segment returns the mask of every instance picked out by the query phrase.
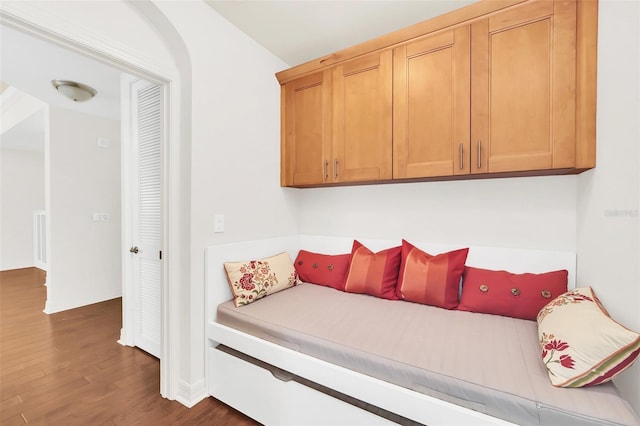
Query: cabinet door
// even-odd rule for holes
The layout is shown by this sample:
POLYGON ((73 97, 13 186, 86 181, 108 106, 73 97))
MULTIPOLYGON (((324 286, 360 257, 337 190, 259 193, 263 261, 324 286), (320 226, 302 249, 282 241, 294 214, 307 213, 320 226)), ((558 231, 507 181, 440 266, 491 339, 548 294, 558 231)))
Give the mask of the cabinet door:
POLYGON ((472 52, 472 110, 471 115, 472 173, 523 171, 573 167, 575 163, 575 138, 576 0, 532 2, 472 24, 471 46, 472 52))
POLYGON ((328 177, 328 162, 331 155, 331 72, 325 71, 301 78, 285 84, 282 89, 282 104, 281 179, 281 186, 301 186, 323 184, 328 177))
POLYGON ((468 174, 470 159, 469 143, 470 133, 470 29, 468 25, 448 31, 407 44, 394 49, 394 139, 393 143, 394 155, 393 178, 412 178, 468 174))
POLYGON ((333 160, 330 169, 334 182, 374 181, 392 178, 392 50, 372 54, 334 67, 333 86, 333 135, 334 139, 333 160))

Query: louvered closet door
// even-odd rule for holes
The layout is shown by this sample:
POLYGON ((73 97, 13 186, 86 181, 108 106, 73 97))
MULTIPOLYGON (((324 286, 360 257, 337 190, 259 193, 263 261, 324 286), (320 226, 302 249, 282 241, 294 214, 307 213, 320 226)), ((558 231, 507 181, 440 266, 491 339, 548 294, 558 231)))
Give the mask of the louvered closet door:
POLYGON ((143 81, 138 81, 132 85, 133 139, 133 166, 133 234, 132 261, 134 292, 134 301, 135 345, 155 356, 160 356, 161 317, 161 212, 161 157, 161 95, 160 86, 143 81))

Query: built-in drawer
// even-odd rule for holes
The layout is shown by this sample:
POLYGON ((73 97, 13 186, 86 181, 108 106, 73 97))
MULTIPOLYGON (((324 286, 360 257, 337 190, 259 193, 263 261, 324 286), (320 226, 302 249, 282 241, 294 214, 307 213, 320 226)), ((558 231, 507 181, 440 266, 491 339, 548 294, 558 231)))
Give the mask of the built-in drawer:
POLYGON ((396 424, 388 420, 336 398, 292 380, 286 373, 272 372, 263 365, 258 365, 214 347, 208 347, 208 390, 209 394, 260 422, 267 425, 361 425, 396 424))

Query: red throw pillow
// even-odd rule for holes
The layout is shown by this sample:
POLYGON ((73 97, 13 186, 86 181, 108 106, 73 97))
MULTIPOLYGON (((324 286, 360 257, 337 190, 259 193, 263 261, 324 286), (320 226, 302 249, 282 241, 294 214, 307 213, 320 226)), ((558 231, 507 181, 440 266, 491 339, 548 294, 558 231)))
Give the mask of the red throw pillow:
POLYGON ((398 275, 401 258, 401 246, 391 248, 375 253, 374 253, 356 240, 353 244, 350 265, 345 280, 344 291, 354 293, 362 293, 386 299, 397 300, 396 289, 398 275))
POLYGON ((331 255, 315 253, 303 250, 300 250, 294 262, 294 266, 301 280, 307 282, 335 288, 340 290, 344 290, 344 282, 351 257, 351 253, 336 255, 331 255))
POLYGON ((492 314, 531 320, 536 320, 539 311, 549 302, 567 291, 568 272, 564 270, 555 271, 539 274, 528 273, 516 274, 505 271, 497 271, 471 267, 466 267, 463 277, 463 284, 459 310, 492 314))
POLYGON ((421 250, 404 240, 402 240, 402 259, 396 292, 399 298, 408 301, 435 306, 447 309, 454 309, 458 304, 458 299, 460 280, 465 267, 465 263, 469 249, 465 248, 433 256, 421 250))

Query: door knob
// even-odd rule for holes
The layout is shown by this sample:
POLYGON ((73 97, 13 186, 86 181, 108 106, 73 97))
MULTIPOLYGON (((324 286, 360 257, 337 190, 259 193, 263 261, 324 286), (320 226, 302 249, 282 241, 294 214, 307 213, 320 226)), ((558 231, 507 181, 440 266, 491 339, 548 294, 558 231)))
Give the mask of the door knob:
POLYGON ((138 254, 137 253, 139 252, 139 248, 136 246, 132 246, 129 251, 132 253, 138 254))

